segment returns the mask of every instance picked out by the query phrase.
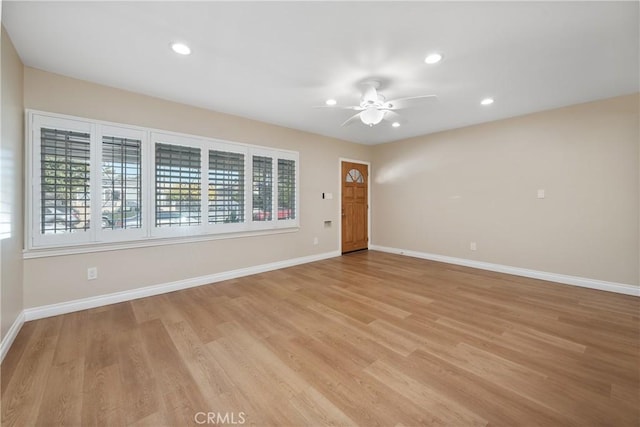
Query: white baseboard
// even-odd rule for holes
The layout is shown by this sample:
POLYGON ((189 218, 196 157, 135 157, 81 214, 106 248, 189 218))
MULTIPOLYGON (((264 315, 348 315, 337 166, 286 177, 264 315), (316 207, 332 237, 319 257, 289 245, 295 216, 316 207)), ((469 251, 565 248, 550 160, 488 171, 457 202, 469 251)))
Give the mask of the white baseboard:
POLYGON ((424 259, 492 271, 549 281, 576 286, 606 291, 635 296, 640 296, 640 287, 632 285, 573 276, 533 270, 478 261, 440 255, 395 248, 376 245, 370 245, 369 249, 374 250, 424 259))
POLYGON ((23 310, 17 317, 10 328, 5 336, 2 340, 0 344, 0 363, 3 361, 10 348, 18 334, 25 321, 25 315, 23 310))
POLYGON ((130 290, 49 305, 25 309, 23 319, 27 321, 39 319, 112 304, 166 293, 189 288, 237 278, 298 265, 340 256, 339 250, 315 255, 296 258, 208 275, 130 290))
MULTIPOLYGON (((130 290, 49 305, 25 309, 19 315, 0 344, 0 363, 5 356, 25 321, 29 321, 73 312, 180 290, 284 268, 340 256, 341 252, 337 250, 316 255, 302 257, 244 268, 198 277, 130 290)), ((640 288, 631 285, 526 269, 459 258, 375 245, 370 245, 369 249, 475 268, 572 285, 636 296, 640 296, 640 288)))

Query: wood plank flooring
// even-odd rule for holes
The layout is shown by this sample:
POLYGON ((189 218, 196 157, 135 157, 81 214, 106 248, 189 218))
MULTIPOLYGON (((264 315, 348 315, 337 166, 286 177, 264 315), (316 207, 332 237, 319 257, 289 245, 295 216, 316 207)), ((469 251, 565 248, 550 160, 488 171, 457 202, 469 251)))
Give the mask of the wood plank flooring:
POLYGON ((60 425, 81 426, 171 426, 208 425, 311 426, 333 425, 392 426, 498 426, 533 425, 556 426, 640 426, 640 298, 631 297, 370 251, 182 291, 25 323, 1 367, 2 426, 60 425))

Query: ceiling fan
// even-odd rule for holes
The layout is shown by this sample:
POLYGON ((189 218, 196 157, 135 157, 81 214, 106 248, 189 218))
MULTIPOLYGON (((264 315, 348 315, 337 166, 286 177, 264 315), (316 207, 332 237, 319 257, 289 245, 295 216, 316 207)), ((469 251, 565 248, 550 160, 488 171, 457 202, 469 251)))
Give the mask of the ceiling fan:
POLYGON ((437 98, 437 95, 422 95, 400 98, 388 101, 385 98, 382 94, 378 93, 377 89, 381 84, 377 81, 369 81, 364 83, 365 88, 359 106, 336 107, 331 108, 341 108, 359 111, 345 121, 341 126, 347 125, 359 119, 364 124, 371 127, 380 123, 383 119, 392 121, 396 121, 401 117, 395 110, 409 108, 408 102, 418 101, 430 98, 437 98))

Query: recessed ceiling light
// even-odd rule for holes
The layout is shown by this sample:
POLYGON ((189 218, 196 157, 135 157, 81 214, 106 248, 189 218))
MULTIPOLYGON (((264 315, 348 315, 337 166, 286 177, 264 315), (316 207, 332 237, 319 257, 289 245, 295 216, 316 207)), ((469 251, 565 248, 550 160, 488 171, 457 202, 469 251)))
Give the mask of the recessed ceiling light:
POLYGON ((392 125, 392 127, 396 128, 400 126, 400 123, 398 122, 393 122, 392 125))
POLYGON ((327 100, 326 101, 326 105, 333 106, 337 104, 337 101, 334 99, 329 99, 327 100))
POLYGON ((481 101, 481 105, 488 106, 486 105, 490 105, 494 103, 494 99, 492 98, 486 98, 481 101))
POLYGON ((441 54, 437 53, 430 53, 425 59, 425 63, 430 64, 435 64, 441 61, 443 57, 441 54))
POLYGON ((173 51, 179 54, 184 55, 188 55, 191 53, 191 49, 185 44, 176 42, 171 44, 171 47, 173 51))

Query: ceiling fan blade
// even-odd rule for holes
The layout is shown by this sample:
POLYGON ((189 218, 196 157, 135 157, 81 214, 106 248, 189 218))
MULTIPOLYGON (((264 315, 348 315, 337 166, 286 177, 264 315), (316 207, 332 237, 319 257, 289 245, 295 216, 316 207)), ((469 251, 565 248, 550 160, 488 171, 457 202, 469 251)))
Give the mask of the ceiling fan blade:
POLYGON ((371 104, 375 103, 378 99, 378 95, 376 89, 373 85, 369 85, 371 86, 367 86, 362 98, 363 102, 370 104, 371 104))
POLYGON ((340 125, 343 126, 345 126, 351 123, 357 119, 361 118, 360 117, 361 112, 358 112, 358 113, 352 116, 340 125))
POLYGON ((339 106, 333 105, 335 106, 323 105, 319 105, 317 106, 312 106, 312 108, 325 108, 329 109, 348 110, 362 110, 362 108, 358 106, 339 106))
POLYGON ((390 109, 398 109, 409 108, 413 104, 432 98, 437 98, 437 95, 432 94, 430 95, 422 95, 409 97, 405 97, 392 100, 386 102, 385 106, 390 109))
POLYGON ((385 111, 385 115, 383 119, 386 120, 391 121, 393 122, 402 120, 402 116, 394 111, 389 109, 382 109, 380 110, 385 111))

